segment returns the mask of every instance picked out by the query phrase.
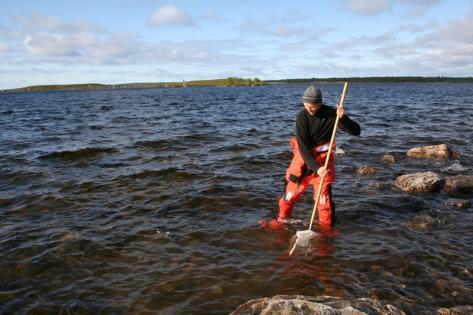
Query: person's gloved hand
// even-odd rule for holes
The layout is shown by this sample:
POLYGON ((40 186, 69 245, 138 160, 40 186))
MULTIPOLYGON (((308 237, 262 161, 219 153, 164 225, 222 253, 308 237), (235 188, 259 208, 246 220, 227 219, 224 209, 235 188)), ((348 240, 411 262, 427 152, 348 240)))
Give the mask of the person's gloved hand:
POLYGON ((317 174, 321 177, 326 176, 328 172, 328 170, 323 166, 322 166, 317 170, 317 174))

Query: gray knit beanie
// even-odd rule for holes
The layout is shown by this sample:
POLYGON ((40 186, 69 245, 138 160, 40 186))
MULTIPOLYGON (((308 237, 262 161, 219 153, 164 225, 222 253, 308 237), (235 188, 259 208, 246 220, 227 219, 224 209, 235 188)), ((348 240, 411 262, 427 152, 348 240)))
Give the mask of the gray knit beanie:
POLYGON ((320 90, 313 85, 310 85, 305 91, 303 97, 303 102, 306 103, 317 104, 321 104, 322 102, 322 94, 320 90))

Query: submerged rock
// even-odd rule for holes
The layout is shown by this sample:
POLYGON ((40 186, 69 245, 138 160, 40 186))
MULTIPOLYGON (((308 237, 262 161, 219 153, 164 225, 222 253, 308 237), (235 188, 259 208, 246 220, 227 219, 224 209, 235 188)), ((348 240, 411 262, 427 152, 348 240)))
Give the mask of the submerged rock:
POLYGON ((385 188, 385 184, 379 182, 375 182, 377 183, 374 183, 369 186, 371 189, 378 190, 383 190, 385 188))
POLYGON ((426 146, 414 148, 407 151, 407 156, 413 158, 433 158, 448 159, 450 155, 450 150, 449 150, 447 145, 445 144, 439 144, 441 145, 426 146))
POLYGON ((379 301, 367 298, 362 298, 350 300, 346 300, 336 297, 326 296, 314 297, 298 295, 278 295, 271 298, 263 298, 251 300, 239 306, 236 310, 231 313, 233 315, 259 314, 263 315, 270 314, 283 314, 287 315, 296 314, 300 315, 311 314, 338 315, 354 315, 373 314, 400 315, 405 313, 397 308, 389 304, 384 305, 379 301))
POLYGON ((395 181, 394 186, 400 189, 405 192, 410 193, 419 193, 430 192, 436 190, 440 187, 441 177, 435 173, 428 171, 430 172, 415 173, 403 175, 398 177, 395 181))
POLYGON ((462 175, 458 175, 456 176, 450 176, 446 178, 446 182, 444 188, 446 192, 451 193, 468 193, 473 192, 473 176, 462 175))
POLYGON ((445 201, 445 205, 447 206, 459 208, 467 208, 470 206, 470 202, 469 200, 459 199, 450 198, 445 201))
POLYGON ((451 153, 451 158, 456 159, 460 159, 461 155, 459 152, 453 151, 451 153))
POLYGON ((415 216, 403 225, 408 228, 414 230, 429 230, 438 225, 444 225, 448 223, 449 217, 447 213, 438 209, 430 209, 415 216))
POLYGON ((4 199, 0 198, 0 207, 5 206, 7 206, 11 204, 11 201, 7 199, 4 199))
POLYGON ((388 154, 386 154, 381 157, 381 161, 385 163, 394 164, 398 163, 398 157, 397 159, 394 155, 388 154))
POLYGON ((415 216, 410 222, 406 223, 406 227, 417 230, 428 230, 432 228, 436 222, 434 218, 427 214, 421 214, 417 216, 415 216))
POLYGON ((378 168, 365 165, 364 166, 358 167, 356 170, 356 174, 361 175, 371 175, 376 174, 381 170, 378 168))

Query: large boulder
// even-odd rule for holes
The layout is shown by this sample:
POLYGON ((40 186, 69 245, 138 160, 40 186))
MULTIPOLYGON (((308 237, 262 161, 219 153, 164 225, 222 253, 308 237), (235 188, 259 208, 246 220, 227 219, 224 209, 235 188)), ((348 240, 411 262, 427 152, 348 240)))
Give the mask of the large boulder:
POLYGON ((429 172, 416 173, 408 174, 400 176, 395 180, 394 186, 400 189, 405 192, 410 193, 420 193, 429 192, 437 190, 440 186, 440 182, 441 180, 440 176, 435 173, 428 171, 429 172))
POLYGON ((346 300, 336 297, 327 296, 313 297, 298 295, 278 295, 271 298, 263 298, 251 300, 239 306, 231 315, 261 314, 262 315, 276 314, 283 315, 313 315, 317 314, 332 315, 357 315, 372 314, 395 315, 405 314, 404 312, 389 304, 384 305, 379 301, 367 298, 362 298, 351 300, 346 300))
POLYGON ((426 146, 414 148, 407 151, 407 156, 413 158, 431 158, 444 159, 448 159, 451 153, 447 145, 445 144, 439 144, 441 145, 426 146))
POLYGON ((451 193, 468 193, 473 192, 473 176, 462 175, 458 175, 456 176, 452 176, 446 177, 446 180, 444 188, 446 192, 451 193))

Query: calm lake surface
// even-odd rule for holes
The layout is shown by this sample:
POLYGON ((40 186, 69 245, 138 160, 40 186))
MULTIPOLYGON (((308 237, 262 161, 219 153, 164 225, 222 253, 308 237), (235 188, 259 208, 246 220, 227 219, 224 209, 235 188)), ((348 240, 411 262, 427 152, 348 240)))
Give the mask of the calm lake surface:
MULTIPOLYGON (((337 180, 334 187, 338 223, 333 235, 321 238, 310 248, 288 256, 291 240, 297 230, 306 228, 303 222, 277 231, 261 229, 257 220, 274 216, 277 210, 277 200, 283 188, 282 179, 291 157, 289 142, 295 131, 295 116, 302 107, 301 97, 307 85, 282 85, 257 87, 149 89, 21 93, 0 93, 0 313, 137 313, 145 311, 204 314, 230 312, 247 300, 281 294, 329 295, 347 298, 370 297, 395 305, 410 314, 431 314, 439 307, 473 304, 473 209, 455 209, 443 205, 448 196, 444 191, 411 196, 391 189, 392 181, 401 174, 431 170, 443 177, 456 174, 473 175, 473 84, 351 84, 346 100, 347 113, 362 126, 362 135, 355 138, 339 132, 337 145, 345 154, 337 156, 337 180), (444 143, 461 155, 459 159, 441 160, 414 160, 405 158, 405 152, 412 147, 444 143), (381 172, 371 176, 356 175, 355 169, 362 165, 381 167, 381 172), (426 214, 435 220, 428 228, 417 228, 412 222, 426 214), (384 153, 396 154, 401 160, 392 166, 379 161, 384 153)), ((294 217, 308 222, 313 204, 311 191, 296 205, 294 217)), ((342 84, 320 85, 327 105, 334 105, 340 97, 342 84)), ((471 195, 459 196, 471 200, 471 195)))

